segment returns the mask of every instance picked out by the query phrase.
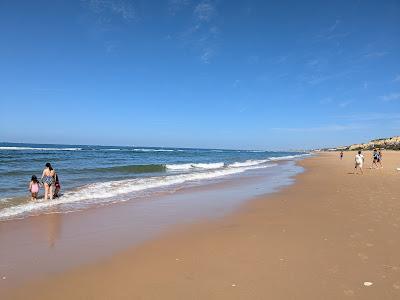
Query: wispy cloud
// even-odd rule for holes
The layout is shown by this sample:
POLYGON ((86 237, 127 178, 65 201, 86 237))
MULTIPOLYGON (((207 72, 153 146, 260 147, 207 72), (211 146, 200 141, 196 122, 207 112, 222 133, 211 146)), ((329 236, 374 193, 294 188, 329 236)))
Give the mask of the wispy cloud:
POLYGON ((288 60, 289 56, 290 55, 281 55, 279 56, 274 59, 273 58, 273 63, 279 64, 283 64, 284 63, 288 60))
POLYGON ((318 34, 317 34, 315 38, 318 42, 323 40, 327 41, 332 40, 344 38, 350 35, 352 33, 349 31, 345 31, 339 32, 341 31, 337 30, 340 24, 341 24, 341 20, 340 19, 336 19, 333 23, 333 24, 328 27, 324 29, 318 34))
POLYGON ((384 101, 389 101, 400 100, 400 93, 392 93, 390 94, 386 94, 388 95, 381 96, 381 99, 384 101))
POLYGON ((345 77, 350 74, 355 73, 358 71, 354 69, 349 69, 344 71, 335 73, 325 74, 316 72, 310 73, 301 74, 298 78, 299 81, 307 83, 311 85, 315 85, 319 84, 328 80, 336 79, 340 79, 345 77))
POLYGON ((393 80, 393 82, 400 82, 400 75, 396 75, 396 76, 393 80))
POLYGON ((334 132, 341 131, 356 130, 360 130, 365 128, 365 127, 359 124, 350 124, 344 125, 335 124, 331 125, 322 126, 310 127, 298 127, 280 128, 282 127, 274 128, 270 128, 275 131, 297 132, 301 133, 314 132, 334 132))
POLYGON ((193 14, 192 23, 181 35, 181 39, 185 45, 195 50, 198 54, 200 61, 206 64, 211 63, 212 59, 217 55, 218 49, 218 44, 220 33, 216 18, 218 14, 214 2, 210 1, 203 1, 192 7, 193 14))
POLYGON ((318 65, 320 63, 319 59, 312 59, 308 61, 307 61, 306 65, 310 67, 314 67, 318 65))
POLYGON ((246 60, 248 61, 246 62, 253 65, 254 64, 258 64, 260 61, 260 57, 257 55, 252 55, 248 56, 246 60))
POLYGON ((339 107, 344 108, 345 108, 350 105, 353 101, 349 100, 350 101, 343 101, 339 103, 339 107))
POLYGON ((333 25, 329 27, 328 31, 331 32, 335 31, 339 24, 340 24, 341 20, 337 19, 337 21, 336 19, 333 25))
POLYGON ((83 3, 94 13, 99 16, 99 21, 103 23, 107 23, 111 21, 112 17, 117 17, 127 22, 133 21, 136 17, 136 12, 134 7, 131 1, 121 0, 82 0, 83 3))
POLYGON ((202 22, 208 22, 212 20, 212 19, 216 14, 216 10, 214 6, 211 2, 207 1, 203 1, 197 5, 194 10, 194 14, 199 21, 202 22))
POLYGON ((357 113, 359 114, 338 115, 331 117, 341 123, 354 124, 358 124, 362 128, 366 129, 371 128, 379 129, 386 128, 398 128, 398 124, 400 124, 400 113, 357 113))
POLYGON ((112 52, 118 48, 120 44, 120 42, 116 41, 106 41, 105 44, 105 48, 107 53, 111 53, 112 52))
POLYGON ((327 104, 331 103, 333 100, 331 97, 327 97, 325 98, 324 98, 319 101, 319 103, 324 105, 327 104))
POLYGON ((361 113, 363 114, 357 114, 341 115, 335 116, 336 119, 347 120, 345 121, 352 122, 364 122, 383 121, 396 120, 400 120, 400 113, 361 113))
POLYGON ((334 120, 332 124, 328 124, 319 126, 303 127, 284 127, 272 128, 272 130, 285 132, 304 133, 313 133, 322 132, 320 133, 328 132, 355 131, 366 130, 372 127, 377 126, 384 124, 392 127, 396 124, 400 124, 400 113, 362 113, 358 114, 353 114, 339 115, 331 116, 330 119, 334 120))
POLYGON ((343 38, 347 37, 352 33, 350 32, 343 32, 341 33, 334 33, 322 35, 319 36, 320 41, 321 40, 331 40, 343 38))
POLYGON ((32 90, 35 93, 40 93, 47 94, 56 93, 65 92, 65 90, 64 89, 50 88, 36 88, 32 90))
POLYGON ((373 51, 375 52, 371 52, 364 54, 364 58, 378 58, 386 56, 389 53, 386 51, 373 51))
POLYGON ((211 48, 205 48, 207 49, 203 49, 203 52, 200 58, 201 58, 202 62, 207 64, 210 63, 211 58, 215 55, 215 53, 213 49, 211 48))
POLYGON ((188 6, 192 2, 189 0, 169 0, 168 7, 168 11, 169 9, 170 14, 174 15, 178 13, 180 11, 188 6))

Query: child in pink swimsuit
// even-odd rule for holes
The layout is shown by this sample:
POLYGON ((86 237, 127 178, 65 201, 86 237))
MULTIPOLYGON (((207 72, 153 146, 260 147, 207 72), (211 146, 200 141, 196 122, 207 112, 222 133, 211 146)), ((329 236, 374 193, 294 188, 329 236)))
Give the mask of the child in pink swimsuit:
POLYGON ((37 200, 37 196, 39 191, 39 182, 36 176, 34 174, 31 178, 31 180, 29 186, 29 190, 31 194, 31 199, 32 201, 37 200))

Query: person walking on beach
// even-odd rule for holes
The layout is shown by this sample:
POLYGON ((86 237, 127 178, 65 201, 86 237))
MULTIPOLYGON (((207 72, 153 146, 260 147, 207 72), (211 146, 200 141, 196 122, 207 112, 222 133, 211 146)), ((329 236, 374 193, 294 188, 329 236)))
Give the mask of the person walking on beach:
POLYGON ((343 154, 344 156, 343 151, 341 151, 340 154, 340 160, 344 159, 343 158, 343 154))
POLYGON ((358 151, 358 153, 355 157, 355 173, 353 174, 358 174, 358 170, 360 170, 362 176, 363 174, 363 169, 364 157, 361 153, 361 151, 358 151))
POLYGON ((381 150, 379 150, 378 155, 378 159, 377 163, 379 164, 381 168, 383 168, 382 161, 382 154, 381 150))
POLYGON ((45 189, 45 195, 44 199, 45 201, 48 200, 49 197, 51 201, 53 198, 53 187, 55 180, 55 175, 56 175, 55 171, 52 167, 50 163, 46 163, 45 168, 43 171, 41 179, 44 185, 45 189))
POLYGON ((31 200, 33 201, 37 200, 37 198, 39 190, 39 182, 36 176, 34 175, 33 175, 29 184, 29 190, 31 194, 31 200))
POLYGON ((374 148, 373 153, 373 160, 371 168, 372 169, 376 168, 374 167, 378 168, 378 164, 377 164, 379 160, 379 155, 376 148, 375 150, 374 148))

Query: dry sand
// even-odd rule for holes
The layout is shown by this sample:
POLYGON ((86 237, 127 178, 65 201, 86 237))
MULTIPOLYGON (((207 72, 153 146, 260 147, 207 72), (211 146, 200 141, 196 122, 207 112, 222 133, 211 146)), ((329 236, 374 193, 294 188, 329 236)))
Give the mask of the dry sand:
MULTIPOLYGON (((299 162, 307 171, 299 176, 295 184, 278 193, 250 201, 235 213, 214 222, 186 227, 96 264, 82 267, 42 280, 28 284, 0 298, 5 299, 348 299, 400 299, 400 173, 395 169, 400 166, 400 153, 384 152, 384 169, 366 170, 364 175, 352 175, 354 153, 346 152, 343 162, 338 159, 338 153, 325 153, 299 162), (365 286, 364 282, 372 282, 371 286, 365 286)), ((366 155, 366 167, 370 166, 371 153, 366 155)))

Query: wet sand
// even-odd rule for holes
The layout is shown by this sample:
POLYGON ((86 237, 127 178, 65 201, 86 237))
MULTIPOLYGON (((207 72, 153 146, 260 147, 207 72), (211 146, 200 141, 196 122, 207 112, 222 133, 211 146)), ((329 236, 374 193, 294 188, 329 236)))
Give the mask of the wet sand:
MULTIPOLYGON (((352 174, 354 153, 346 152, 343 161, 338 160, 338 153, 323 153, 298 163, 306 168, 306 172, 297 176, 296 183, 280 192, 249 201, 234 212, 215 221, 201 222, 188 226, 181 226, 172 231, 132 249, 127 249, 109 258, 28 283, 15 290, 5 290, 4 299, 227 299, 400 299, 400 173, 396 169, 400 164, 400 153, 384 152, 384 169, 366 170, 364 176, 352 174), (365 282, 372 282, 371 286, 364 286, 365 282)), ((366 154, 366 167, 370 166, 371 153, 366 154)))

